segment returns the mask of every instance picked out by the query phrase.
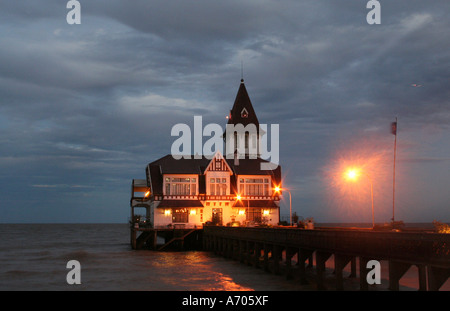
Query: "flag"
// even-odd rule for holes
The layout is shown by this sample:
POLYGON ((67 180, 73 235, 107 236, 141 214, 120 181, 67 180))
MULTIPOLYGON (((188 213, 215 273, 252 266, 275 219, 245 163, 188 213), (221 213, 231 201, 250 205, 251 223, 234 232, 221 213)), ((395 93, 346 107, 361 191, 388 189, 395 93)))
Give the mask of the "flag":
POLYGON ((397 122, 392 122, 391 125, 391 133, 394 135, 396 135, 397 131, 397 122))

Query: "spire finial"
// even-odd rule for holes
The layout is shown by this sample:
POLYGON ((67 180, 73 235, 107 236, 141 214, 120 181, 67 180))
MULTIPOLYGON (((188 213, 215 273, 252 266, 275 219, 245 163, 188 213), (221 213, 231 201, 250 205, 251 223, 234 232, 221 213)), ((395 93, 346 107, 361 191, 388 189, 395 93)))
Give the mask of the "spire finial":
POLYGON ((245 82, 244 81, 243 66, 243 60, 241 60, 241 83, 245 82))

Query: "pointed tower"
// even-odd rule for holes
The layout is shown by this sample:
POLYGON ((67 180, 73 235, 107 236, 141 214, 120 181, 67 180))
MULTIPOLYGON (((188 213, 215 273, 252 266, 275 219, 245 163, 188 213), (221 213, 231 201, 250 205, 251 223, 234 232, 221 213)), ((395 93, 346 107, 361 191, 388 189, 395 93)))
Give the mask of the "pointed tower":
POLYGON ((259 143, 260 131, 259 122, 245 86, 243 78, 241 82, 232 108, 228 117, 227 130, 231 126, 234 130, 233 136, 229 135, 227 136, 227 131, 226 129, 224 135, 225 145, 225 153, 228 159, 233 158, 237 159, 242 158, 255 158, 259 157, 259 143), (233 149, 228 147, 234 145, 233 149), (229 141, 233 138, 233 142, 229 141))
POLYGON ((258 129, 259 125, 259 122, 253 107, 247 91, 243 79, 241 79, 241 83, 232 108, 229 115, 228 124, 237 124, 241 123, 245 126, 251 123, 254 124, 258 129))

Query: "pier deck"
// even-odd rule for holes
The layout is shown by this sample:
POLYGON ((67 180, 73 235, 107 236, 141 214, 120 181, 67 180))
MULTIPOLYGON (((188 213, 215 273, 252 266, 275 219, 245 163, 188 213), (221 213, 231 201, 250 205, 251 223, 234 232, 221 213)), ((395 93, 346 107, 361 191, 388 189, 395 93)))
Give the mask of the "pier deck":
POLYGON ((318 290, 325 289, 323 278, 326 262, 333 254, 335 263, 336 289, 343 290, 342 270, 351 262, 352 275, 356 276, 356 258, 359 259, 360 290, 368 290, 368 283, 366 279, 368 271, 366 267, 370 260, 385 260, 389 262, 389 290, 399 290, 399 280, 413 264, 418 267, 419 290, 438 290, 450 276, 450 234, 445 234, 418 232, 398 232, 348 229, 319 229, 309 230, 290 228, 235 228, 227 227, 205 226, 203 234, 203 249, 256 266, 261 266, 269 272, 269 264, 273 272, 279 274, 281 265, 283 265, 287 279, 292 277, 292 257, 296 255, 301 282, 306 282, 305 261, 309 259, 311 264, 314 254, 316 263, 316 277, 318 290))

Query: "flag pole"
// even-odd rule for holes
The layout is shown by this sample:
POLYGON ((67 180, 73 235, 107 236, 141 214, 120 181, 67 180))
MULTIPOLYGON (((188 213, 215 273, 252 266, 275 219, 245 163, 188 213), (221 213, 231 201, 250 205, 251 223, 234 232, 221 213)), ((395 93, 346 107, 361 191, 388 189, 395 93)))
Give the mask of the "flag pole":
POLYGON ((396 151, 397 133, 397 118, 396 116, 395 123, 392 124, 392 132, 395 136, 394 147, 394 156, 393 175, 393 210, 392 223, 394 226, 395 218, 395 173, 396 155, 396 151))

